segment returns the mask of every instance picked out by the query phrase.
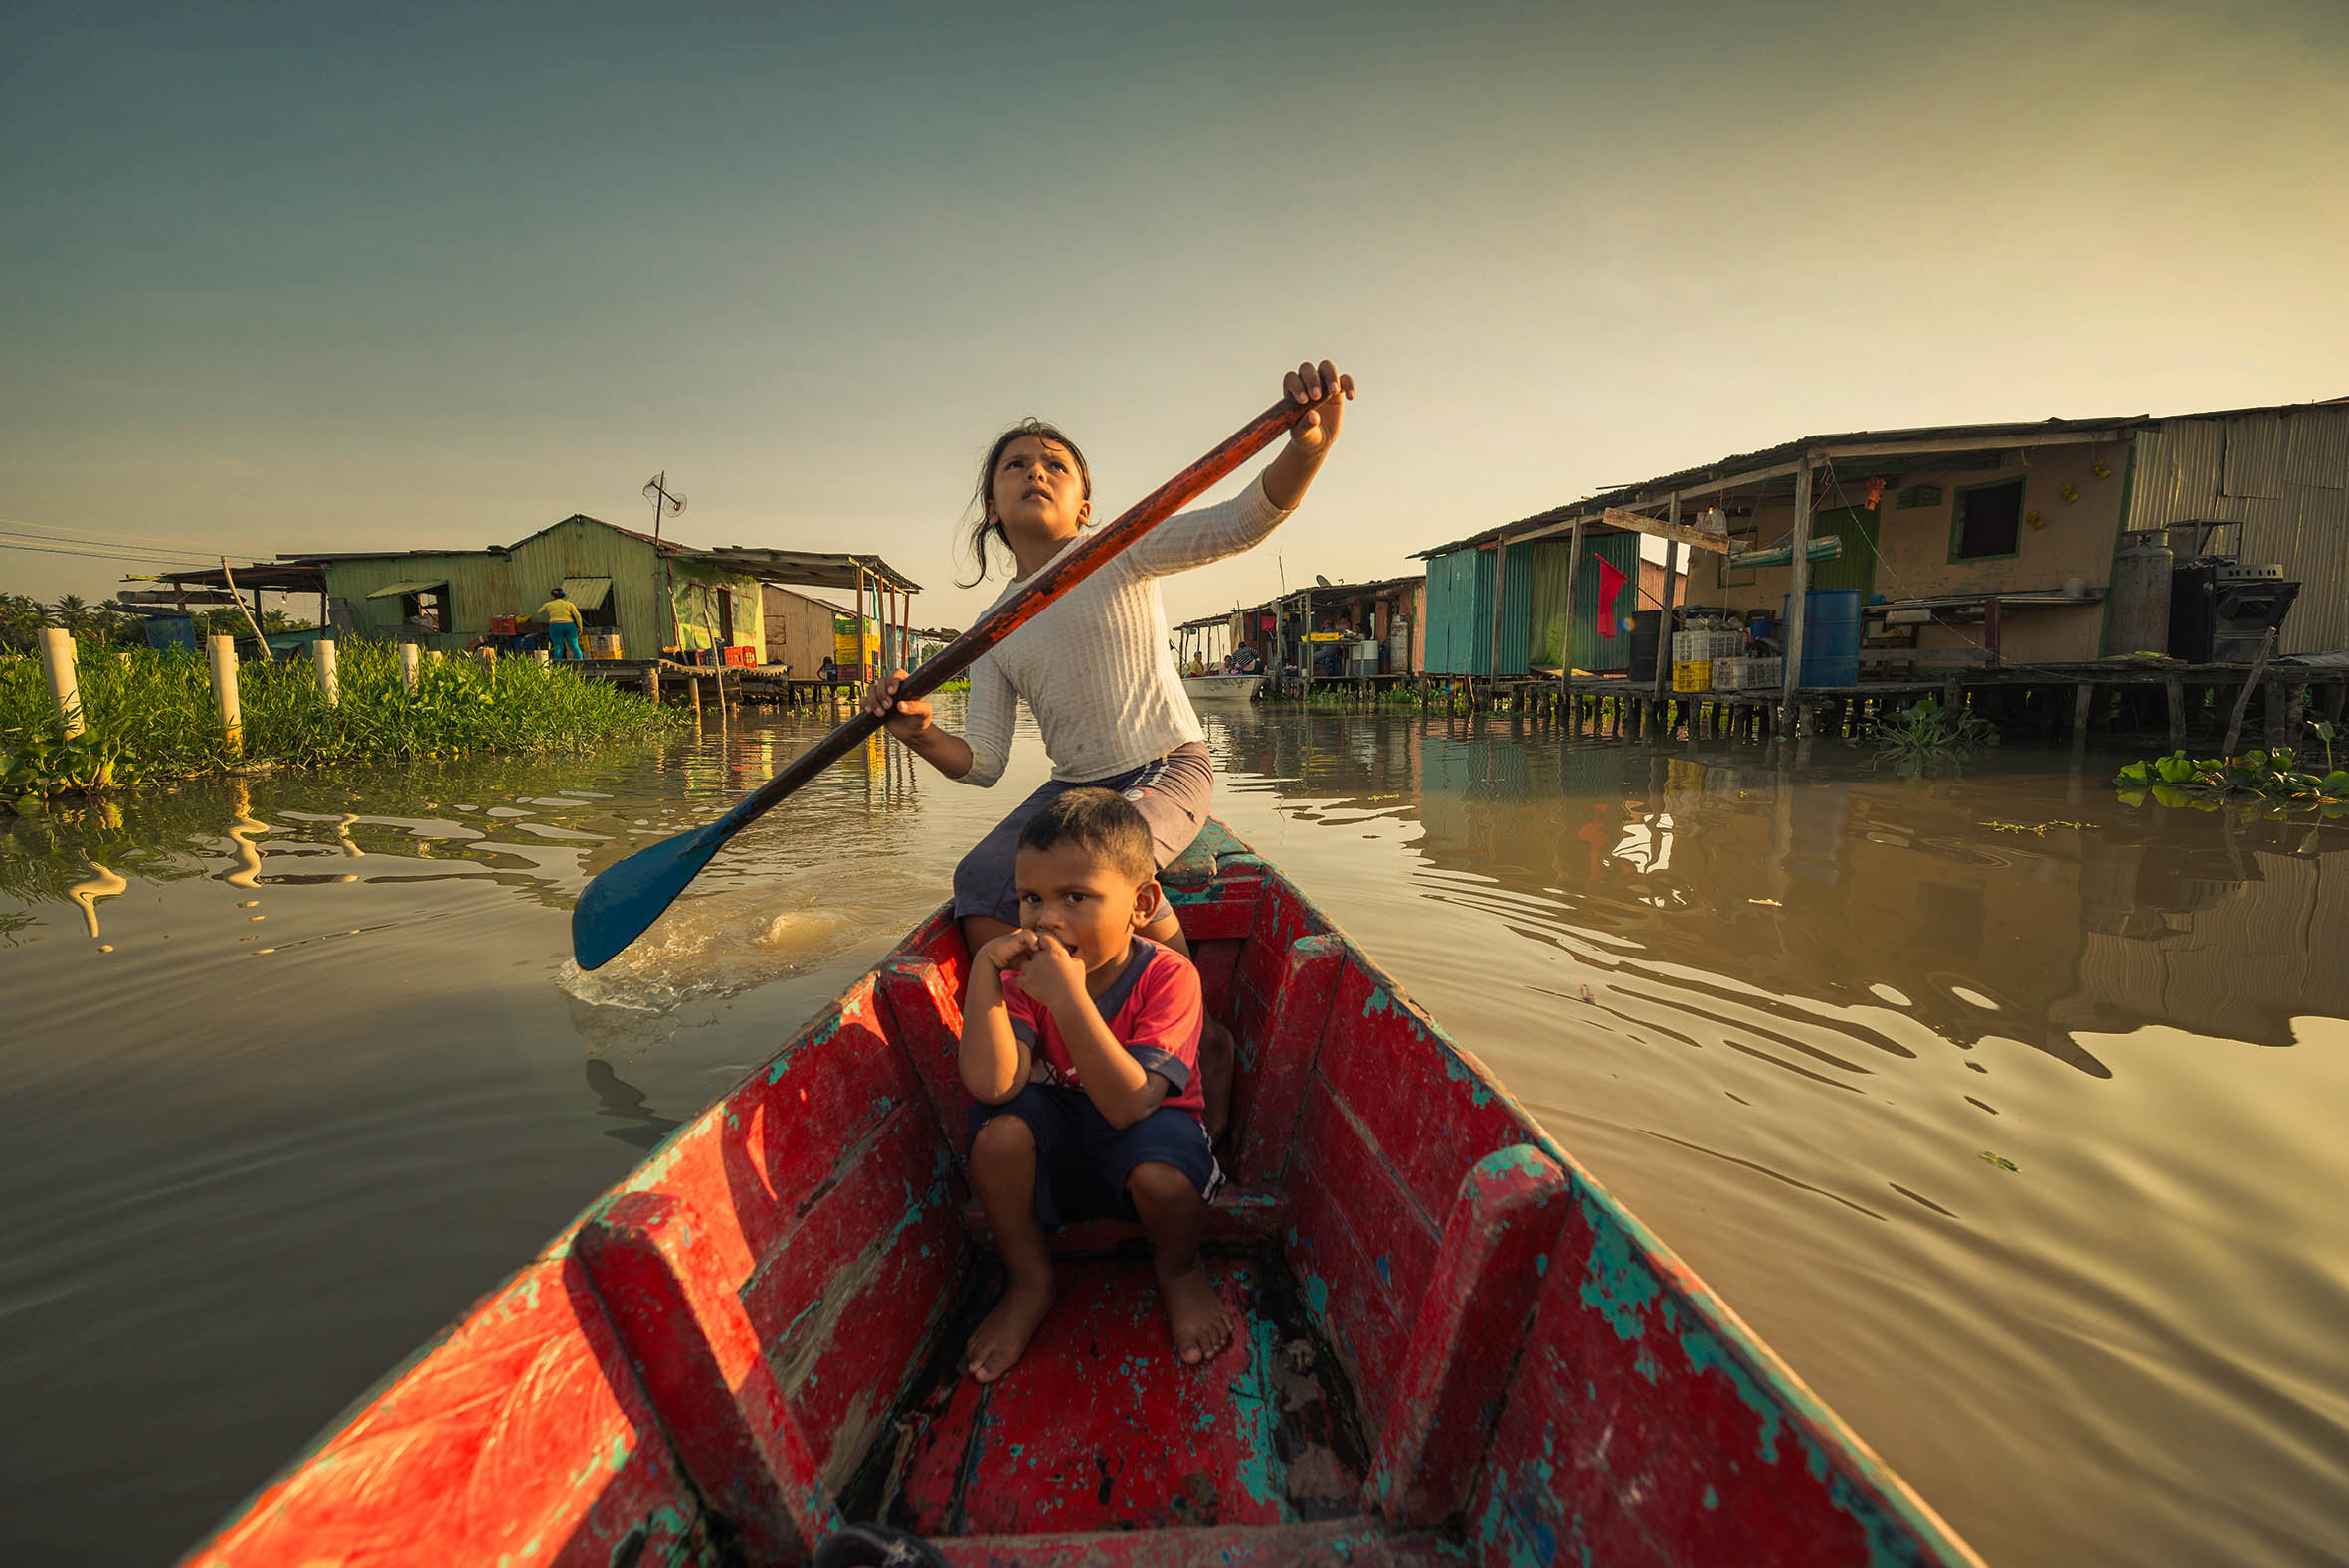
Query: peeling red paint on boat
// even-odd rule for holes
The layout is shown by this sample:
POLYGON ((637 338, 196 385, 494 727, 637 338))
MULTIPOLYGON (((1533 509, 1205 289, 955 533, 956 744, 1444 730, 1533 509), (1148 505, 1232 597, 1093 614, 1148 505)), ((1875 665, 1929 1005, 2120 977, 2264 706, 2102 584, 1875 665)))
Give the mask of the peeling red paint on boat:
POLYGON ((1239 1330, 1231 1348, 1202 1367, 1174 1359, 1136 1227, 1095 1221, 1056 1237, 1062 1296, 1021 1364, 985 1390, 957 1375, 960 1336, 983 1306, 991 1242, 962 1177, 965 1096, 955 1062, 965 951, 943 909, 719 1104, 688 1124, 190 1557, 201 1568, 415 1564, 706 1565, 797 1562, 845 1515, 887 1515, 938 1536, 950 1562, 972 1565, 1318 1563, 1969 1564, 1977 1560, 1751 1333, 1294 886, 1213 822, 1165 879, 1189 935, 1209 1009, 1234 1031, 1239 1069, 1224 1159, 1235 1186, 1210 1219, 1211 1268, 1239 1330))

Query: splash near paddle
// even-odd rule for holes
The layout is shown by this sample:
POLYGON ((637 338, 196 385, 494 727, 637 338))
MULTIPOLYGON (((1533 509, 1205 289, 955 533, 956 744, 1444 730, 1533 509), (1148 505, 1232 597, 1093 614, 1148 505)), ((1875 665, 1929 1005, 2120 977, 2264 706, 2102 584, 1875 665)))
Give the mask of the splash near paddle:
MULTIPOLYGON (((595 970, 619 955, 647 929, 729 839, 872 736, 885 720, 861 710, 718 819, 639 851, 595 877, 574 908, 572 930, 575 958, 582 970, 595 970)), ((1022 589, 911 673, 895 695, 899 701, 925 698, 1160 524, 1288 431, 1304 411, 1301 405, 1285 397, 1144 499, 1041 571, 1022 589)))

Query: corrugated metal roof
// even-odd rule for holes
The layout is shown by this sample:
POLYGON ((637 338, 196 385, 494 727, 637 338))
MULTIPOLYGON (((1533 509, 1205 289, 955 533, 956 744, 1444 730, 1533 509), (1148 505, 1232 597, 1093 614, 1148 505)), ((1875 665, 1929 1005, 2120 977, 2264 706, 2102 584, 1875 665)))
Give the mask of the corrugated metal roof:
POLYGON ((2292 420, 2283 475, 2287 483, 2338 490, 2349 487, 2349 419, 2332 410, 2323 410, 2314 417, 2292 420))
MULTIPOLYGON (((2273 411, 2251 411, 2245 416, 2188 416, 2165 420, 2136 437, 2127 530, 2148 530, 2196 520, 2232 520, 2242 524, 2236 540, 2221 534, 2213 547, 2249 562, 2278 562, 2301 587, 2278 643, 2285 655, 2349 648, 2349 406, 2333 405, 2297 408, 2290 413, 2288 435, 2260 430, 2236 442, 2233 428, 2238 419, 2258 420, 2273 411), (2240 482, 2256 487, 2269 483, 2254 464, 2272 460, 2274 497, 2221 494, 2231 457, 2241 465, 2240 482)), ((2191 548, 2192 540, 2178 539, 2172 548, 2191 548)))
POLYGON ((2223 467, 2220 493, 2230 497, 2280 499, 2282 495, 2284 457, 2288 420, 2272 414, 2247 414, 2218 422, 2222 433, 2223 467))
POLYGON ((1595 513, 1608 505, 1634 505, 1643 492, 1665 493, 1794 461, 1811 448, 1828 445, 1891 444, 1980 437, 1984 449, 1996 449, 2002 438, 2171 425, 2187 420, 2220 421, 2248 415, 2315 414, 2331 418, 2349 410, 2349 398, 2326 402, 2211 412, 2160 419, 2144 415, 2085 420, 2053 418, 2041 421, 1941 426, 1816 435, 1672 473, 1570 502, 1414 554, 1423 560, 1489 542, 1503 533, 1560 521, 1580 513, 1595 513))

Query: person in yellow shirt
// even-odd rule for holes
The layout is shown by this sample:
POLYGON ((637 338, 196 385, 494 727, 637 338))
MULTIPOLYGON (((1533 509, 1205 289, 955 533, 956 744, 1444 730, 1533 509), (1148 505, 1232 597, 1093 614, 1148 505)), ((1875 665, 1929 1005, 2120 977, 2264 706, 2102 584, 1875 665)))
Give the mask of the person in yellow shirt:
POLYGON ((580 639, 581 616, 577 607, 569 600, 563 588, 559 586, 552 590, 550 600, 535 612, 534 618, 546 627, 552 656, 560 659, 583 660, 584 654, 580 639))

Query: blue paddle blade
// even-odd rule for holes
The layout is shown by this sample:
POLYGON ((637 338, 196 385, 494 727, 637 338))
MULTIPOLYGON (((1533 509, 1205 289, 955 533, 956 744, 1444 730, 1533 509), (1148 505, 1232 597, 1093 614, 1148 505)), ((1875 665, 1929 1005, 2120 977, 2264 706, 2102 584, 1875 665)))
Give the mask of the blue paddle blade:
POLYGON ((595 970, 619 955, 658 917, 729 837, 732 829, 726 817, 662 841, 633 854, 593 878, 574 908, 572 930, 575 957, 582 970, 595 970))

